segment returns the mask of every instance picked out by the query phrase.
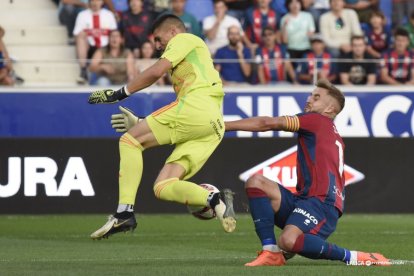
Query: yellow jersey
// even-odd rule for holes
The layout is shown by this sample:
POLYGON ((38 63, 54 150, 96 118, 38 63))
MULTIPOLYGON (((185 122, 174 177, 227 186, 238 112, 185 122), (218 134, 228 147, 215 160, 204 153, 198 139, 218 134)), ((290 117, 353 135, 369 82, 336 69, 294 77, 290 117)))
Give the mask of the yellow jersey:
POLYGON ((173 37, 168 43, 164 52, 161 57, 167 59, 172 63, 172 67, 169 72, 171 76, 174 90, 178 98, 183 96, 196 89, 206 88, 208 93, 214 96, 224 96, 224 93, 222 89, 222 82, 218 72, 214 67, 210 52, 204 41, 195 35, 187 33, 180 33, 173 37))

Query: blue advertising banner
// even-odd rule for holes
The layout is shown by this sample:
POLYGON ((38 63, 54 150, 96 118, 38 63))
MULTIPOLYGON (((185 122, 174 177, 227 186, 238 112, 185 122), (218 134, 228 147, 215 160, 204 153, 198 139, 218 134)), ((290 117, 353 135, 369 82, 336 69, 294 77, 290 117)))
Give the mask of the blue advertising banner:
MULTIPOLYGON (((109 122, 111 114, 118 113, 118 105, 123 105, 133 110, 137 115, 145 116, 176 99, 174 94, 166 88, 159 88, 150 90, 151 93, 142 92, 134 95, 120 104, 108 105, 90 105, 86 103, 89 93, 86 89, 42 90, 4 89, 0 91, 0 137, 117 137, 116 133, 112 130, 109 122)), ((346 104, 344 109, 335 121, 338 130, 343 137, 414 137, 414 87, 383 87, 342 88, 346 96, 346 104)), ((261 87, 227 88, 223 108, 225 120, 233 120, 255 116, 272 116, 289 115, 300 113, 312 88, 311 86, 299 87, 261 87)), ((291 137, 292 133, 278 132, 254 133, 242 132, 227 133, 226 137, 291 137)))

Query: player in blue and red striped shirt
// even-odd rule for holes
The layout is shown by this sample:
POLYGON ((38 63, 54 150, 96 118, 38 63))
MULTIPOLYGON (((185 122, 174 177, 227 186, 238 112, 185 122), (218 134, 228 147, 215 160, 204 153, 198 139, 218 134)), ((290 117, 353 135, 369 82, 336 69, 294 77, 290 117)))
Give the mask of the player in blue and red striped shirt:
POLYGON ((273 130, 281 130, 293 132, 297 132, 298 144, 297 171, 298 181, 295 194, 278 184, 261 175, 254 175, 247 180, 245 187, 249 201, 250 211, 256 228, 256 232, 262 243, 263 248, 258 257, 245 266, 262 266, 267 265, 276 266, 285 265, 285 258, 281 250, 291 253, 296 253, 311 259, 325 259, 342 261, 349 264, 366 265, 390 265, 389 260, 379 253, 367 253, 349 250, 325 241, 335 230, 338 218, 342 215, 345 197, 344 190, 344 143, 334 124, 334 119, 344 107, 345 99, 342 92, 325 79, 317 81, 316 87, 308 98, 303 113, 292 116, 270 117, 256 117, 225 123, 226 131, 240 130, 257 132, 273 130), (277 244, 274 231, 274 224, 283 230, 277 244))

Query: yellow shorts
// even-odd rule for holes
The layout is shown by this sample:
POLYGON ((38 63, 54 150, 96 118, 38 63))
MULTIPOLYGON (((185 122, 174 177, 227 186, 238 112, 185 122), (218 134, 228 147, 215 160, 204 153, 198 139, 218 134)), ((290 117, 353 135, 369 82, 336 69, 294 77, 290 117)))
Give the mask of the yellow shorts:
POLYGON ((216 97, 202 94, 198 91, 194 91, 172 103, 161 108, 145 118, 159 145, 172 144, 176 144, 175 149, 165 162, 168 163, 177 163, 181 165, 185 168, 186 172, 184 179, 188 179, 201 169, 201 168, 220 143, 224 135, 224 126, 223 117, 221 109, 223 97, 216 97))

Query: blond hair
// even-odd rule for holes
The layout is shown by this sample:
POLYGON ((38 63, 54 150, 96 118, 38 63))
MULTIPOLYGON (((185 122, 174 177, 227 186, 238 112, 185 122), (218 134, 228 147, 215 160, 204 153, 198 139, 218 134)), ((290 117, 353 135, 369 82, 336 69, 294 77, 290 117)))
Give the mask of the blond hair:
POLYGON ((320 79, 315 83, 316 87, 322 88, 327 90, 329 95, 335 99, 339 105, 340 108, 337 113, 338 114, 341 112, 345 105, 345 98, 343 93, 328 80, 326 79, 320 79))

